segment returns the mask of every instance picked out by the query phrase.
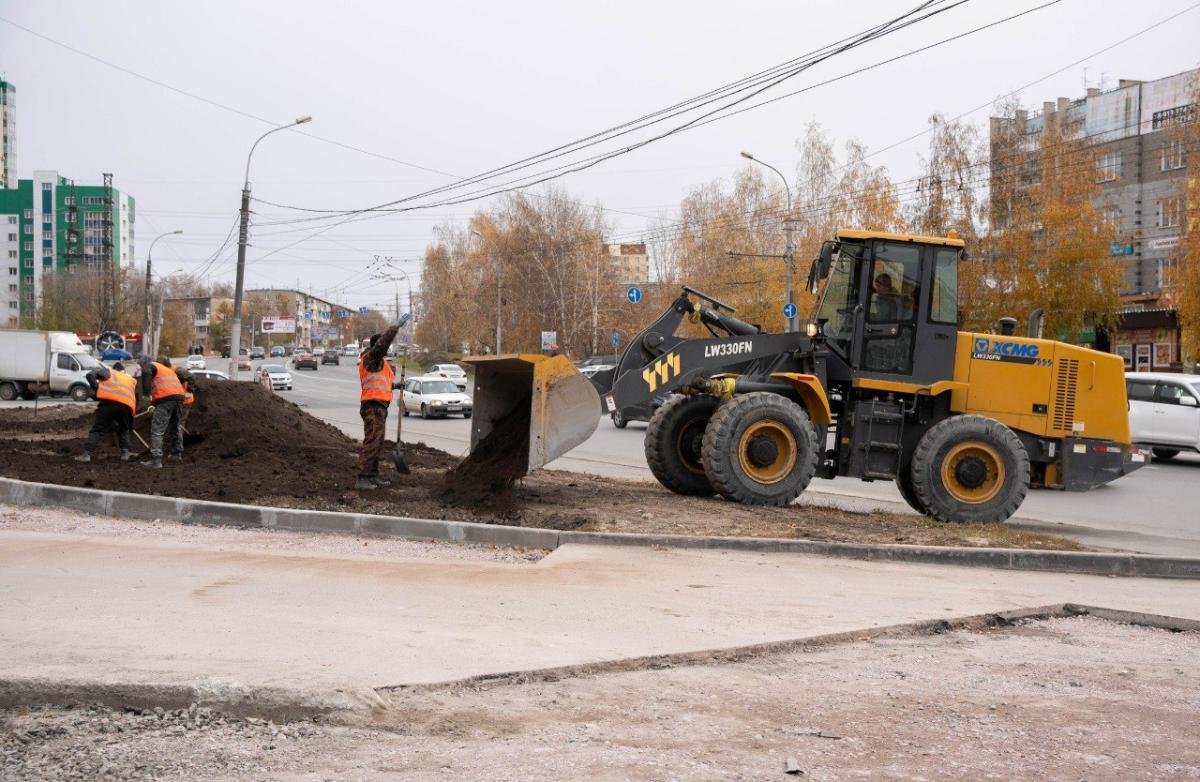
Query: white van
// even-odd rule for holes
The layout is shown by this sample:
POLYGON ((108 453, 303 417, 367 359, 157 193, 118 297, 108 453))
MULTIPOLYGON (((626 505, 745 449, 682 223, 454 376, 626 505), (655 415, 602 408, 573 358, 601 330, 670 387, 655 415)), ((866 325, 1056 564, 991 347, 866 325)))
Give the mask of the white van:
POLYGON ((31 399, 40 394, 65 394, 78 401, 89 399, 90 387, 86 379, 87 372, 101 365, 90 353, 76 334, 70 332, 6 329, 0 331, 0 399, 7 401, 18 398, 31 399))
POLYGON ((1126 373, 1127 391, 1132 441, 1136 444, 1151 446, 1155 459, 1172 459, 1181 451, 1200 451, 1200 375, 1192 375, 1169 373, 1126 373))

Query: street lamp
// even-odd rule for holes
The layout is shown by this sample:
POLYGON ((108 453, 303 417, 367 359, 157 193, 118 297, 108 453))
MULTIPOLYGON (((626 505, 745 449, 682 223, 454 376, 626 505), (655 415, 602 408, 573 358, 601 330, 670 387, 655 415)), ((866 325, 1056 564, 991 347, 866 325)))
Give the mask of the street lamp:
POLYGON ((151 309, 151 280, 152 250, 155 243, 166 236, 182 234, 184 232, 180 229, 158 235, 152 240, 148 248, 145 278, 145 297, 142 334, 142 353, 147 354, 149 326, 151 309))
POLYGON ((241 199, 240 222, 233 317, 231 333, 229 377, 233 380, 238 380, 238 359, 240 351, 241 325, 241 308, 243 295, 245 260, 247 244, 250 192, 249 173, 251 159, 255 149, 261 141, 269 135, 311 121, 312 117, 305 114, 292 122, 272 129, 261 135, 253 144, 247 157, 243 191, 241 199))
MULTIPOLYGON (((784 221, 786 240, 785 258, 786 262, 786 276, 787 304, 794 305, 794 292, 793 288, 794 274, 794 257, 793 228, 791 219, 792 211, 792 199, 790 185, 786 177, 776 168, 756 158, 748 152, 742 151, 741 156, 751 161, 759 164, 775 172, 784 183, 787 200, 787 214, 784 221)), ((795 331, 795 316, 787 317, 786 331, 790 332, 795 331)), ((789 312, 794 310, 794 306, 789 308, 789 312)))
MULTIPOLYGON (((494 261, 493 265, 496 276, 496 313, 495 336, 495 354, 500 355, 502 347, 502 331, 501 327, 502 305, 502 276, 498 261, 494 261)), ((479 231, 471 230, 471 235, 479 237, 481 244, 484 240, 483 236, 479 231)))

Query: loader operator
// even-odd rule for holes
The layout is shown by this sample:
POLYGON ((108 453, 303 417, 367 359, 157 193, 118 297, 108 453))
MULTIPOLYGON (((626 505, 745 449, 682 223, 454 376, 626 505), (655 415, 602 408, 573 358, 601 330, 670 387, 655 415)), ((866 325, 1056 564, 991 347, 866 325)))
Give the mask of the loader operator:
POLYGON ((137 400, 136 389, 138 381, 124 372, 124 366, 119 362, 114 364, 111 372, 108 367, 101 366, 87 373, 86 379, 90 386, 92 395, 98 402, 93 424, 84 444, 84 452, 75 459, 81 462, 90 462, 101 439, 115 427, 117 432, 121 461, 128 461, 130 457, 130 437, 137 400))
POLYGON ((356 490, 365 490, 389 486, 390 482, 379 477, 378 470, 380 454, 383 449, 388 409, 391 402, 395 385, 395 374, 393 368, 386 358, 386 354, 399 329, 399 325, 393 325, 381 334, 372 335, 367 342, 368 347, 362 355, 358 367, 361 387, 360 402, 360 413, 364 427, 363 442, 357 464, 356 490))
POLYGON ((187 392, 183 384, 192 382, 192 377, 185 367, 171 368, 169 359, 161 358, 155 361, 144 355, 138 360, 141 366, 141 392, 143 401, 148 401, 152 408, 150 457, 140 463, 148 469, 162 469, 164 437, 169 430, 172 437, 172 459, 182 460, 183 449, 182 408, 187 392))

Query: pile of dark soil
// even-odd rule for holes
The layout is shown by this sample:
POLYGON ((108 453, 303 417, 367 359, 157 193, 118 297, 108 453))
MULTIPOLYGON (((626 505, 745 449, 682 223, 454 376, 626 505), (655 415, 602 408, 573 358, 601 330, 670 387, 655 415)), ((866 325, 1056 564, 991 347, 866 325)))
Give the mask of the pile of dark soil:
MULTIPOLYGON (((495 450, 485 442, 475 458, 461 462, 443 451, 407 442, 403 448, 412 474, 398 475, 392 465, 392 443, 386 443, 380 471, 393 485, 366 493, 353 490, 358 442, 255 383, 201 383, 187 426, 191 434, 182 464, 168 461, 163 471, 148 471, 135 461, 121 463, 113 440, 104 441, 91 464, 75 462, 91 424, 94 406, 70 405, 40 410, 35 421, 30 408, 0 410, 0 475, 29 481, 239 503, 471 521, 558 529, 793 538, 866 542, 1079 549, 1073 542, 997 524, 941 524, 913 516, 883 513, 861 514, 808 505, 774 508, 743 506, 718 499, 676 496, 655 483, 641 483, 575 473, 542 470, 517 481, 528 457, 524 449, 508 447, 529 424, 518 414, 507 417, 494 429, 495 450)), ((137 420, 136 430, 149 441, 149 416, 137 420)))

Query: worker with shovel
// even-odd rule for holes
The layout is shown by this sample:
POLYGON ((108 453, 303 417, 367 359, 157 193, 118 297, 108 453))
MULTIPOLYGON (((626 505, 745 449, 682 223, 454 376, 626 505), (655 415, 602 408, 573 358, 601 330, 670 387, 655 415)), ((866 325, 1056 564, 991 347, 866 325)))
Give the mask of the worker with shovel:
POLYGON ((92 395, 98 402, 92 427, 85 441, 83 454, 76 457, 77 462, 90 462, 101 439, 115 427, 119 444, 121 461, 128 461, 130 457, 130 433, 133 428, 133 416, 136 409, 136 380, 124 372, 124 367, 119 361, 111 369, 101 366, 87 373, 86 378, 92 389, 92 395))
POLYGON ((366 490, 390 486, 390 481, 381 478, 378 473, 380 456, 383 448, 388 411, 396 384, 394 369, 387 360, 387 352, 402 325, 408 319, 407 314, 404 320, 369 338, 368 345, 359 362, 360 390, 360 413, 364 426, 364 437, 357 464, 356 490, 366 490))
POLYGON ((192 382, 191 374, 184 367, 172 368, 168 359, 161 358, 154 362, 147 356, 143 355, 138 359, 142 370, 141 381, 141 392, 144 400, 148 398, 152 407, 150 457, 141 462, 142 466, 151 469, 162 469, 164 437, 169 430, 173 438, 171 459, 182 460, 183 451, 182 408, 187 392, 183 384, 192 382))

